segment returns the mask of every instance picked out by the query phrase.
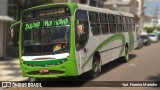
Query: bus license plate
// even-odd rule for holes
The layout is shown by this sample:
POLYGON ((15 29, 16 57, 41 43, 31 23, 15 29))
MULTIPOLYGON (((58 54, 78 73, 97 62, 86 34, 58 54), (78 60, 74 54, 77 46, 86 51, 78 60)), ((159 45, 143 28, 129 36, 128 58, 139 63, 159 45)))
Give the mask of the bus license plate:
POLYGON ((40 69, 39 72, 42 73, 48 73, 49 72, 48 69, 40 69))

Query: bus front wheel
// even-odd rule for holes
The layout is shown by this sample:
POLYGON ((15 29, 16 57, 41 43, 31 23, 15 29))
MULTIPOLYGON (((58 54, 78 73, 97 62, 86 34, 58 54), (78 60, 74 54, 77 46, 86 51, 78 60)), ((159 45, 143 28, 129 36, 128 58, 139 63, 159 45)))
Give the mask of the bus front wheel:
POLYGON ((90 74, 91 78, 95 78, 99 76, 101 69, 101 67, 100 60, 96 57, 94 55, 92 65, 92 69, 90 70, 90 74))

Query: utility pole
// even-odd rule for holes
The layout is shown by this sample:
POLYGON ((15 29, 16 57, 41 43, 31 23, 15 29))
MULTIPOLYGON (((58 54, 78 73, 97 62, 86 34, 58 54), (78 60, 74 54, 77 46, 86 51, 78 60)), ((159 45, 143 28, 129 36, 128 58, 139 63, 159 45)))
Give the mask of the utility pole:
POLYGON ((143 25, 144 21, 143 21, 145 13, 144 15, 144 11, 145 7, 144 4, 144 0, 141 0, 140 15, 139 17, 140 17, 138 30, 138 34, 143 32, 144 30, 143 29, 143 25))
POLYGON ((158 19, 158 12, 159 8, 157 4, 154 15, 153 26, 157 27, 158 19))

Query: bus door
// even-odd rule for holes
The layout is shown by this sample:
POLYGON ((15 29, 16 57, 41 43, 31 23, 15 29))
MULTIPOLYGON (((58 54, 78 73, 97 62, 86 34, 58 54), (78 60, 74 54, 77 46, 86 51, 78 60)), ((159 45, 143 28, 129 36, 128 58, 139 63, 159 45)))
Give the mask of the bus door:
POLYGON ((78 65, 80 69, 78 69, 80 74, 82 65, 85 61, 87 56, 88 56, 87 54, 87 50, 86 46, 88 41, 89 35, 89 31, 88 16, 87 11, 81 10, 77 10, 75 16, 75 41, 76 53, 76 57, 78 65))

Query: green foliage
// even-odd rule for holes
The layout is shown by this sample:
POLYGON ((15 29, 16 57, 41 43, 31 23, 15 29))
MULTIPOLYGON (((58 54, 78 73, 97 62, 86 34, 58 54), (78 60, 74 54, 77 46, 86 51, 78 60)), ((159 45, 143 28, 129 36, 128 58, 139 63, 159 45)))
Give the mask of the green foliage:
POLYGON ((160 29, 160 27, 144 27, 144 31, 145 29, 147 33, 152 33, 153 31, 158 29, 159 31, 160 29))
POLYGON ((160 26, 156 28, 158 29, 156 30, 160 31, 160 26))

